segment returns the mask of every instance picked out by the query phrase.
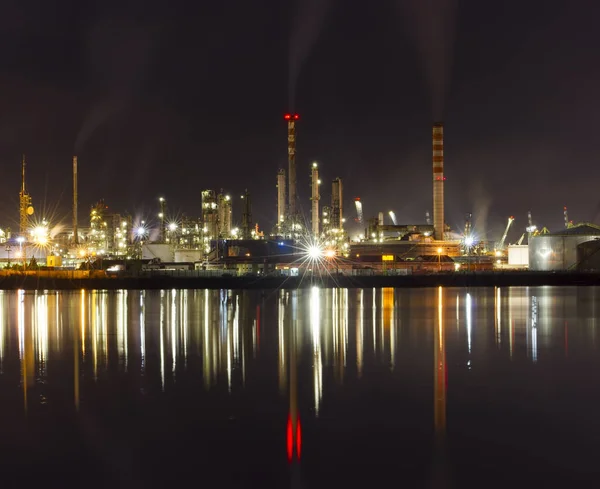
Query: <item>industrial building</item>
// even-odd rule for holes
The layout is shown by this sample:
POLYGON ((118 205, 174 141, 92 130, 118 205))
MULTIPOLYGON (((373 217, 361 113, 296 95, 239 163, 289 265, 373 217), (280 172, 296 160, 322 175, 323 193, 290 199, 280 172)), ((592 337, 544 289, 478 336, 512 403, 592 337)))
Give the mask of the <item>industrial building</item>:
MULTIPOLYGON (((319 247, 324 266, 334 268, 341 273, 356 273, 361 270, 393 272, 447 272, 459 270, 488 270, 494 268, 530 268, 534 270, 567 270, 580 266, 584 256, 588 267, 593 267, 597 255, 593 245, 579 246, 600 238, 600 228, 593 225, 571 226, 564 207, 566 229, 557 233, 544 234, 535 232, 530 213, 527 234, 530 238, 529 246, 521 244, 525 233, 516 245, 505 245, 506 238, 514 217, 510 217, 503 236, 491 251, 484 243, 474 242, 469 212, 463 234, 451 232, 444 219, 444 124, 436 121, 431 127, 432 175, 432 214, 426 211, 424 223, 402 223, 393 211, 363 215, 362 199, 355 197, 356 221, 365 232, 351 241, 347 233, 344 209, 344 189, 341 177, 333 178, 325 190, 321 185, 322 170, 317 162, 310 163, 310 214, 303 216, 301 203, 298 197, 296 135, 299 114, 289 113, 284 116, 287 127, 287 167, 277 171, 275 224, 266 239, 252 218, 251 195, 246 189, 240 198, 241 226, 235 225, 233 197, 223 190, 202 189, 198 217, 183 217, 169 222, 165 198, 160 197, 159 224, 153 229, 143 221, 134 221, 128 214, 110 211, 102 199, 91 208, 89 225, 79 226, 77 184, 78 160, 75 155, 72 160, 73 184, 73 227, 52 236, 47 232, 44 236, 32 233, 33 204, 25 185, 25 156, 21 161, 22 180, 19 196, 20 238, 23 248, 35 244, 52 259, 53 266, 60 266, 57 257, 65 258, 64 264, 71 266, 100 257, 104 259, 140 259, 160 263, 183 263, 206 270, 215 268, 254 272, 312 267, 306 256, 319 247), (391 221, 383 221, 388 214, 391 221), (322 195, 330 189, 330 195, 322 195)), ((0 231, 0 240, 10 241, 10 233, 0 231)))
POLYGON ((552 232, 531 237, 529 243, 529 269, 533 271, 559 271, 576 270, 581 268, 580 262, 585 258, 590 259, 595 243, 589 243, 600 240, 600 226, 589 223, 582 223, 577 225, 571 226, 556 232, 552 232))

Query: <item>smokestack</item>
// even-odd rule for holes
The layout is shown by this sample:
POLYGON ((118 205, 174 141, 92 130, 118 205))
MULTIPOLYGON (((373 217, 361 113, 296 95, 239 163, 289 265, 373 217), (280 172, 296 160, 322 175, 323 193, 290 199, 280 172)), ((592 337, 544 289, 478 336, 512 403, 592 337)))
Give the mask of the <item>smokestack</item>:
POLYGON ((277 176, 277 231, 279 235, 283 235, 283 225, 285 221, 286 217, 286 173, 284 169, 279 169, 277 176))
POLYGON ((443 131, 443 123, 439 122, 433 124, 432 138, 433 150, 433 214, 434 234, 435 240, 444 240, 445 221, 444 220, 444 170, 443 131))
POLYGON ((250 239, 251 235, 250 229, 252 220, 251 201, 250 195, 247 189, 242 197, 244 200, 244 208, 242 218, 242 235, 243 239, 250 239))
POLYGON ((297 219, 296 208, 296 202, 297 198, 296 191, 296 130, 295 128, 296 122, 299 118, 299 114, 286 114, 284 117, 288 124, 288 217, 292 223, 295 223, 297 219))
POLYGON ((78 244, 78 192, 77 171, 77 167, 78 163, 77 156, 73 156, 73 242, 75 245, 78 244))
POLYGON ((319 235, 319 199, 320 201, 319 186, 320 182, 319 180, 318 165, 315 161, 312 165, 311 186, 312 190, 312 194, 311 198, 312 204, 312 232, 315 237, 319 235))

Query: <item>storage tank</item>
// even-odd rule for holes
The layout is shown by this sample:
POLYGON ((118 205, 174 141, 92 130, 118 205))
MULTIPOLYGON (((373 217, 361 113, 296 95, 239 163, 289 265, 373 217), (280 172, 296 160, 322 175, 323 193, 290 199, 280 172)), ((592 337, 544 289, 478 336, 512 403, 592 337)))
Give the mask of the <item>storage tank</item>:
POLYGON ((600 238, 600 227, 593 224, 584 223, 557 232, 544 235, 532 236, 529 243, 529 269, 533 271, 559 271, 576 270, 578 259, 577 249, 580 244, 600 238))

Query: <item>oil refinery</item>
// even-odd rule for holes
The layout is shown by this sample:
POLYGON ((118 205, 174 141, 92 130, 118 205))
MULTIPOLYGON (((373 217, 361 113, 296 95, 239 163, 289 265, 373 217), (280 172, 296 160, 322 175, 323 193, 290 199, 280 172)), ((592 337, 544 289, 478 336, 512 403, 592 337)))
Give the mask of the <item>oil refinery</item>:
POLYGON ((425 210, 423 222, 401 223, 394 211, 372 210, 364 207, 360 197, 353 197, 354 206, 349 210, 343 206, 347 200, 342 179, 336 176, 323 186, 321 163, 312 161, 307 166, 310 190, 310 205, 299 197, 296 142, 300 116, 296 112, 283 115, 287 128, 287 167, 276 171, 272 228, 267 230, 253 220, 251 190, 235 195, 224 190, 205 189, 201 191, 198 216, 174 218, 167 199, 161 196, 156 203, 156 215, 147 222, 111 209, 103 199, 90 206, 88 215, 83 219, 79 212, 78 183, 78 157, 72 157, 72 226, 39 215, 34 209, 35 198, 28 193, 26 183, 26 157, 21 158, 21 183, 19 193, 19 229, 15 234, 8 228, 0 229, 0 266, 7 272, 40 269, 51 271, 72 270, 102 270, 113 272, 135 269, 168 270, 194 270, 201 274, 254 275, 299 275, 321 273, 346 275, 444 273, 529 269, 535 271, 576 270, 600 270, 600 227, 589 223, 573 224, 564 206, 565 228, 554 232, 535 226, 530 211, 522 235, 516 243, 508 244, 507 236, 516 219, 510 215, 502 237, 493 243, 477 239, 472 213, 465 213, 464 229, 454 230, 447 224, 444 214, 444 124, 436 121, 432 126, 432 214, 425 210), (234 211, 241 215, 241 226, 235 227, 234 211))

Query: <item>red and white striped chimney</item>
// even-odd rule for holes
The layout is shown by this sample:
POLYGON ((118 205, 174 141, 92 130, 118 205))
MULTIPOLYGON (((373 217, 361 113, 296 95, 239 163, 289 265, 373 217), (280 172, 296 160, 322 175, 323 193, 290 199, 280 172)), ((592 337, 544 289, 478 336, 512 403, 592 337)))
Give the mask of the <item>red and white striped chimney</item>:
POLYGON ((444 240, 444 231, 445 227, 444 214, 444 161, 443 138, 443 123, 439 122, 433 124, 432 140, 433 179, 433 214, 434 236, 436 240, 444 240))

